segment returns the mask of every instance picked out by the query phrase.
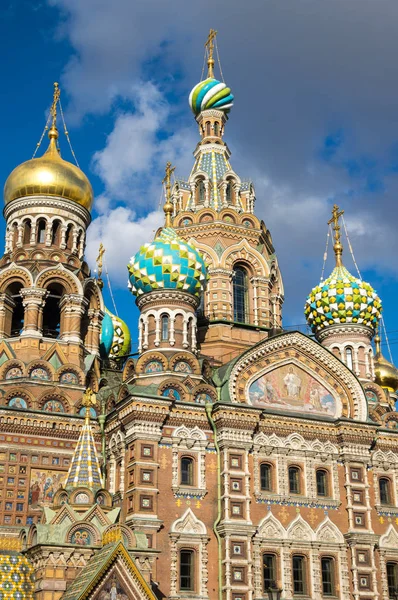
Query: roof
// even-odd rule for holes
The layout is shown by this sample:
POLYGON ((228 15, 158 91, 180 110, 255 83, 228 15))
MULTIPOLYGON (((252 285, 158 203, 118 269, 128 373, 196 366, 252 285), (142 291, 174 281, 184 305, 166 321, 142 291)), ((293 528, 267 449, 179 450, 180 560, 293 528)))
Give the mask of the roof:
POLYGON ((65 488, 67 489, 79 487, 87 487, 93 490, 102 488, 100 466, 90 422, 90 418, 86 417, 84 425, 81 431, 68 473, 65 488))

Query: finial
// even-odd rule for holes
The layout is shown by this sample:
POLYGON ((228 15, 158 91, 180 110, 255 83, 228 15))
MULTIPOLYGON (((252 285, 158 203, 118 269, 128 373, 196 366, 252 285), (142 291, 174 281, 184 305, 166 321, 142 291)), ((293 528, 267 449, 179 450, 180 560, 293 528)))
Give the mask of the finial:
POLYGON ((54 82, 53 101, 51 107, 50 112, 52 119, 51 125, 48 136, 49 136, 50 140, 54 139, 58 139, 58 131, 56 126, 57 114, 57 105, 59 101, 60 97, 60 90, 58 82, 54 82))
POLYGON ((102 241, 99 246, 98 256, 97 257, 96 261, 97 265, 98 281, 98 285, 102 290, 103 286, 102 274, 103 266, 103 256, 105 252, 105 249, 102 243, 102 241))
POLYGON ((343 247, 341 243, 341 238, 339 221, 340 217, 344 214, 344 210, 339 210, 338 204, 334 204, 332 211, 332 218, 328 222, 329 226, 331 223, 333 226, 335 241, 334 245, 334 249, 336 260, 336 267, 342 267, 342 258, 343 247))
POLYGON ((379 328, 377 325, 376 334, 374 338, 375 346, 375 351, 376 349, 375 355, 376 357, 381 355, 381 339, 379 333, 379 328))
POLYGON ((86 423, 90 421, 90 408, 96 404, 96 396, 91 387, 87 388, 83 395, 82 404, 86 409, 86 416, 85 414, 86 423))
POLYGON ((165 183, 166 191, 166 201, 163 208, 165 215, 165 227, 172 227, 172 221, 173 205, 171 201, 171 176, 175 169, 176 168, 172 166, 171 162, 167 162, 165 170, 165 176, 161 183, 165 183))
POLYGON ((214 47, 214 40, 217 34, 217 31, 211 28, 205 45, 205 47, 207 50, 208 60, 207 58, 208 72, 207 78, 214 78, 214 61, 213 57, 214 47))

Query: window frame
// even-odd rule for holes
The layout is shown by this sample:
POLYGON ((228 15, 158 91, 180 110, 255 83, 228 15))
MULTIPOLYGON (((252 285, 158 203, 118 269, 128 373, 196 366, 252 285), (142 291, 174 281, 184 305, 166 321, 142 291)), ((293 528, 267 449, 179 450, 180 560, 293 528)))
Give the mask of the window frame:
POLYGON ((180 457, 179 465, 180 469, 180 486, 188 486, 193 487, 195 484, 195 459, 191 456, 184 455, 180 457), (189 461, 190 467, 187 472, 189 476, 187 481, 183 481, 183 472, 184 474, 183 465, 183 461, 189 461))
POLYGON ((298 495, 303 495, 302 484, 302 469, 297 465, 289 465, 288 468, 288 482, 289 494, 298 495), (293 471, 298 474, 297 475, 297 491, 292 491, 292 488, 291 471, 293 471))
POLYGON ((273 491, 273 465, 267 462, 261 462, 260 465, 260 490, 263 492, 269 492, 273 491), (268 471, 268 487, 264 486, 263 485, 263 479, 266 479, 266 477, 263 478, 263 468, 266 468, 268 471))
POLYGON ((195 550, 191 548, 179 548, 179 574, 178 579, 179 587, 179 591, 184 592, 195 592, 196 579, 195 566, 196 561, 195 558, 195 550), (182 575, 182 567, 183 565, 182 560, 182 556, 184 553, 192 558, 191 559, 188 566, 189 570, 189 575, 182 575), (189 586, 182 586, 182 578, 186 578, 189 579, 189 586))
POLYGON ((161 340, 162 342, 167 341, 169 340, 170 332, 170 317, 167 313, 163 313, 160 317, 160 334, 161 340))
POLYGON ((323 468, 317 468, 316 471, 316 485, 317 495, 318 497, 327 498, 331 496, 330 491, 330 474, 328 470, 323 468), (318 474, 322 474, 324 477, 324 493, 321 493, 319 490, 318 474))
POLYGON ((393 594, 398 586, 398 561, 391 560, 387 560, 386 563, 387 587, 388 585, 388 597, 390 598, 394 598, 393 594), (393 576, 394 581, 392 583, 391 578, 389 572, 389 566, 393 566, 395 572, 393 576))
POLYGON ((249 324, 250 320, 248 310, 250 302, 249 301, 249 272, 245 265, 238 263, 233 266, 232 290, 233 308, 233 319, 235 323, 249 324), (243 274, 242 282, 237 281, 237 274, 243 274))
POLYGON ((262 580, 263 590, 265 594, 270 587, 273 582, 277 581, 277 557, 275 553, 267 552, 262 553, 261 567, 262 565, 262 580), (264 557, 267 557, 271 558, 272 565, 271 570, 271 576, 268 577, 267 580, 269 582, 267 586, 266 585, 264 557))
POLYGON ((321 556, 320 563, 321 561, 321 576, 322 596, 331 597, 336 597, 336 561, 335 557, 331 556, 326 556, 321 556), (324 581, 324 572, 323 563, 327 560, 330 565, 331 563, 330 576, 330 581, 324 581), (330 591, 328 592, 325 591, 325 585, 330 585, 330 591))
POLYGON ((393 504, 392 495, 392 484, 390 478, 384 476, 380 476, 378 480, 379 488, 379 496, 380 504, 384 506, 390 506, 393 504), (385 493, 382 494, 381 483, 386 481, 387 485, 387 494, 385 499, 382 499, 382 495, 385 493))
POLYGON ((307 556, 302 554, 292 554, 291 559, 293 596, 304 596, 308 595, 308 584, 307 561, 307 556), (297 573, 297 568, 294 567, 294 563, 295 559, 300 559, 301 563, 300 569, 302 573, 301 583, 299 580, 295 580, 294 576, 295 570, 297 573), (298 584, 303 588, 299 591, 295 589, 295 582, 298 581, 298 584))

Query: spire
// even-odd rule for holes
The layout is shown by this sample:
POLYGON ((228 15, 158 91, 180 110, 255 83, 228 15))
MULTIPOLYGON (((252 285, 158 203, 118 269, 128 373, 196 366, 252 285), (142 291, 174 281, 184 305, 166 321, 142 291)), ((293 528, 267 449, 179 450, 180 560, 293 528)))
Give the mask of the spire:
POLYGON ((171 176, 175 169, 175 167, 172 167, 171 162, 167 162, 165 170, 165 176, 161 183, 165 183, 166 191, 166 201, 163 208, 165 215, 165 227, 167 228, 172 227, 172 221, 173 205, 171 201, 171 176))
POLYGON ((340 217, 344 214, 344 210, 340 211, 338 206, 335 204, 332 210, 332 218, 328 222, 329 225, 332 224, 334 232, 335 243, 334 244, 334 249, 336 261, 336 267, 342 267, 342 258, 343 247, 341 243, 341 238, 339 221, 340 217))
POLYGON ((208 71, 207 78, 214 78, 214 60, 213 56, 214 50, 214 41, 218 32, 211 28, 205 45, 207 52, 207 61, 208 71))
POLYGON ((96 398, 94 392, 88 387, 83 396, 83 405, 86 409, 85 422, 80 435, 72 460, 68 473, 65 488, 67 489, 81 487, 87 487, 91 489, 99 489, 102 487, 100 467, 90 422, 90 409, 96 402, 96 398))
POLYGON ((50 143, 46 153, 59 153, 57 146, 57 142, 59 135, 58 130, 56 125, 57 119, 57 105, 60 99, 60 95, 61 91, 57 82, 54 83, 53 101, 50 110, 51 122, 51 126, 48 133, 48 136, 50 140, 50 143))

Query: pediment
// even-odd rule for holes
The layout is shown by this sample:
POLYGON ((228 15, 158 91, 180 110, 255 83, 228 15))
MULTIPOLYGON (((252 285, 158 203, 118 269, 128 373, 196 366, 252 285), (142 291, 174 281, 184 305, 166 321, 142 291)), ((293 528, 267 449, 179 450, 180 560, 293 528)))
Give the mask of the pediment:
POLYGON ((380 537, 380 539, 379 544, 380 548, 391 548, 395 550, 398 548, 398 533, 392 524, 391 524, 386 533, 380 537))
POLYGON ((337 418, 341 416, 363 420, 367 419, 367 404, 364 390, 355 375, 337 358, 328 350, 310 338, 299 332, 293 332, 279 335, 263 341, 240 356, 225 373, 223 384, 228 387, 229 398, 232 402, 249 404, 256 407, 271 410, 291 412, 322 417, 337 418))

